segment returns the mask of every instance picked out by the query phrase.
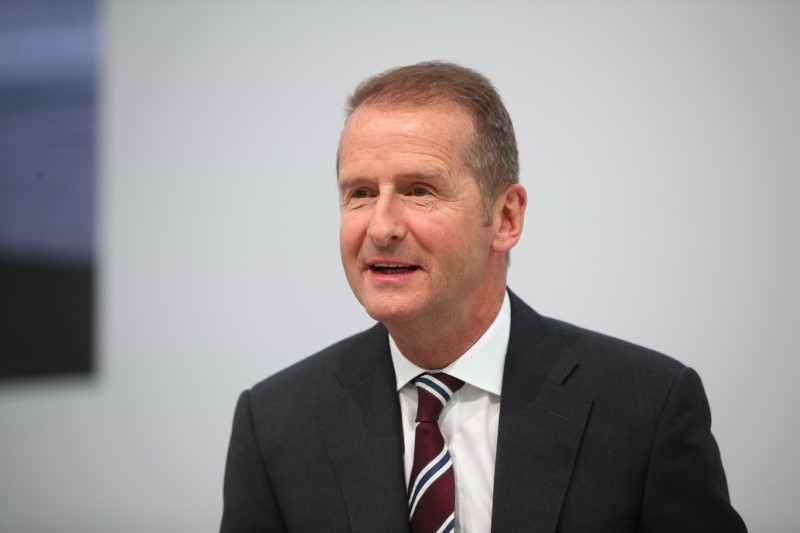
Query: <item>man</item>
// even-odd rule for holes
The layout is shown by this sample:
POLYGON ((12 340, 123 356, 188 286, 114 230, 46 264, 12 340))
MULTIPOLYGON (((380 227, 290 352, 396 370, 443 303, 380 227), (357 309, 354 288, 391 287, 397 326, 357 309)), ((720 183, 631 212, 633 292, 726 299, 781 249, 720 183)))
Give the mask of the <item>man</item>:
POLYGON ((539 315, 506 288, 508 256, 523 230, 527 192, 518 182, 517 150, 511 120, 491 83, 478 73, 453 64, 433 62, 394 69, 366 81, 353 94, 338 153, 341 255, 347 279, 357 299, 378 324, 278 373, 243 393, 236 409, 225 478, 222 532, 434 531, 487 532, 742 532, 746 527, 730 505, 717 446, 711 434, 708 405, 697 374, 666 356, 539 315))

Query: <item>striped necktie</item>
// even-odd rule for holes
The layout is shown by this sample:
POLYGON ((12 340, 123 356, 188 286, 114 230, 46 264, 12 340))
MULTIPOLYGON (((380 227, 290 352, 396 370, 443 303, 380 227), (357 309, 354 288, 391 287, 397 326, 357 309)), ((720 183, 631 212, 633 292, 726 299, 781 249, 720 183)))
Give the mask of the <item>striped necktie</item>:
POLYGON ((454 531, 455 489, 452 460, 438 425, 438 420, 443 408, 453 395, 464 383, 460 380, 443 373, 425 373, 414 379, 418 392, 418 407, 415 440, 414 460, 409 482, 409 513, 412 533, 441 533, 454 531))

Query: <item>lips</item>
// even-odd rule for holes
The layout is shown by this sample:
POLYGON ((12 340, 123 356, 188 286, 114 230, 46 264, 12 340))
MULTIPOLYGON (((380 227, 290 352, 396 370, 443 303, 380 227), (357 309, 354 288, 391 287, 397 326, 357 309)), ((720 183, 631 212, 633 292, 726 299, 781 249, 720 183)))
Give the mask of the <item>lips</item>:
POLYGON ((369 266, 371 270, 377 272, 384 274, 400 274, 412 271, 419 269, 419 267, 414 265, 407 265, 387 263, 377 263, 369 266))

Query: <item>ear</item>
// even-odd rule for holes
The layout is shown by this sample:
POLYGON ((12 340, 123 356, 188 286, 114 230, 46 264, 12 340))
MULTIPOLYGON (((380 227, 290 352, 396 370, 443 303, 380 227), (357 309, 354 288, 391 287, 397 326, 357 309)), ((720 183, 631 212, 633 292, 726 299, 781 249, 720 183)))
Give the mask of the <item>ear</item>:
POLYGON ((524 222, 524 216, 527 203, 527 194, 525 188, 519 184, 512 184, 498 198, 495 204, 493 220, 494 234, 491 244, 492 251, 504 254, 510 251, 517 243, 522 233, 524 222))

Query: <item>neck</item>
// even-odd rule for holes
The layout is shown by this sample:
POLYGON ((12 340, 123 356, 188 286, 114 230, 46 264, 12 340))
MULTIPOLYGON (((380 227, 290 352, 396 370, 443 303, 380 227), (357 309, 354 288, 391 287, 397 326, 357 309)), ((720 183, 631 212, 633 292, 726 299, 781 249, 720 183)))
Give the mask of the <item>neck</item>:
POLYGON ((501 287, 484 306, 476 310, 471 310, 461 317, 450 317, 446 320, 434 323, 385 325, 401 352, 407 359, 421 368, 430 369, 443 369, 456 360, 478 341, 496 319, 502 305, 505 294, 505 282, 501 287))

